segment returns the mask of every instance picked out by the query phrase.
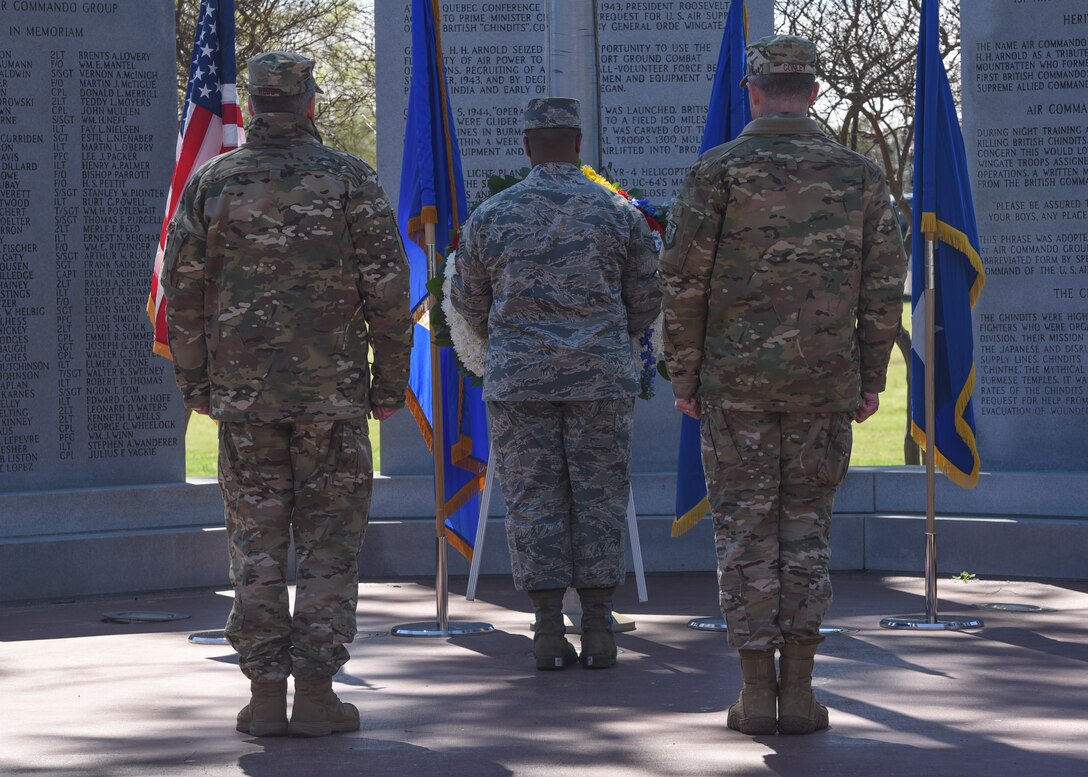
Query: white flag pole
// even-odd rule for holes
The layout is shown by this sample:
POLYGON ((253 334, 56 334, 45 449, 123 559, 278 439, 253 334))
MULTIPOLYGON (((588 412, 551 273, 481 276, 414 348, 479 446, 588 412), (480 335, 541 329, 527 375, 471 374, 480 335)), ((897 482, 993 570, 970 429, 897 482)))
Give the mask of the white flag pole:
POLYGON ((474 601, 482 559, 490 499, 495 476, 494 457, 494 449, 493 442, 489 444, 488 462, 478 519, 466 596, 466 601, 474 601))

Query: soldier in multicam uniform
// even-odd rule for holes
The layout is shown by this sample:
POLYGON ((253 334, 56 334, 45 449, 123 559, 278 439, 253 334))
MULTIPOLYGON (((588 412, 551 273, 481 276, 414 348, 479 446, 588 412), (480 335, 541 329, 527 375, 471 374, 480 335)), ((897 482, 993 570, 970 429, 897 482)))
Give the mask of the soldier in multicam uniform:
POLYGON ((847 470, 851 445, 851 420, 862 422, 876 412, 900 315, 906 259, 882 172, 873 162, 826 138, 806 113, 817 95, 815 46, 804 38, 771 35, 748 46, 746 80, 754 119, 737 139, 704 153, 689 172, 670 215, 660 273, 664 296, 666 352, 677 409, 702 421, 702 453, 712 511, 719 568, 720 601, 730 643, 740 651, 744 683, 739 701, 729 709, 728 726, 748 734, 807 733, 828 726, 827 712, 811 692, 811 673, 823 618, 830 603, 829 534, 833 497, 847 470), (779 678, 775 671, 775 650, 780 652, 779 678))
POLYGON ((638 367, 629 335, 647 327, 658 316, 660 295, 656 278, 656 251, 643 216, 625 200, 584 176, 577 165, 581 139, 578 101, 565 98, 530 99, 524 110, 524 146, 533 166, 528 178, 479 205, 464 229, 451 295, 453 305, 480 336, 489 339, 483 394, 488 406, 496 462, 508 508, 507 527, 515 585, 527 591, 536 612, 534 654, 538 669, 561 669, 578 659, 565 635, 561 604, 567 587, 577 588, 583 606, 581 662, 587 668, 606 668, 615 664, 616 652, 611 619, 612 595, 624 575, 624 528, 629 489, 634 397, 638 388, 638 367))
POLYGON ((383 420, 404 404, 410 344, 407 265, 391 209, 374 171, 358 157, 325 147, 312 121, 315 101, 314 61, 286 52, 267 52, 249 60, 251 122, 247 144, 202 166, 187 185, 170 226, 162 276, 176 377, 187 407, 219 420, 219 464, 235 598, 225 631, 251 684, 252 700, 238 715, 237 730, 257 736, 318 736, 359 728, 358 709, 340 701, 331 688, 331 677, 350 658, 345 647, 356 636, 357 561, 367 520, 373 478, 367 415, 383 420), (295 611, 289 611, 286 575, 292 535, 297 561, 295 611), (296 677, 290 724, 286 714, 287 676, 296 677))

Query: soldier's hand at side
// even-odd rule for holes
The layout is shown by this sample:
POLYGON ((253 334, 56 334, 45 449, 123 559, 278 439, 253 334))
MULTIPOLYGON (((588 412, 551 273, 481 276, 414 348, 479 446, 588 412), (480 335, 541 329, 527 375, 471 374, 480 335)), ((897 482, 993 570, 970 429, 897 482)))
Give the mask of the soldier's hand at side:
POLYGON ((696 420, 701 419, 701 410, 698 399, 695 397, 677 398, 674 401, 674 406, 676 410, 696 420))
POLYGON ((396 412, 398 408, 392 407, 373 407, 371 410, 371 416, 380 422, 384 421, 391 417, 396 412))
POLYGON ((879 405, 879 394, 868 392, 861 392, 861 404, 854 414, 853 419, 858 423, 862 423, 877 412, 879 405))

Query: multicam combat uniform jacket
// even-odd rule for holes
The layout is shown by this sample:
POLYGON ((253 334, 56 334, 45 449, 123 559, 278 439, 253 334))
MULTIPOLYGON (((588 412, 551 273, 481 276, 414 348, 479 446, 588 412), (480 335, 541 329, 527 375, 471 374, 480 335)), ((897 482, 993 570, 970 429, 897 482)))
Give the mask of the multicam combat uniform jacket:
POLYGON ((814 121, 796 114, 778 114, 753 120, 737 139, 706 152, 690 170, 671 213, 660 271, 664 298, 666 355, 676 397, 699 396, 706 406, 753 412, 845 412, 857 408, 861 392, 881 392, 901 312, 901 298, 906 266, 899 230, 882 174, 875 163, 825 137, 814 121), (820 192, 819 207, 813 208, 813 192, 820 192))
POLYGON ((642 330, 658 316, 660 295, 656 281, 656 251, 644 218, 632 205, 600 185, 587 179, 575 164, 547 163, 535 166, 525 180, 483 202, 473 214, 464 230, 450 299, 472 328, 489 339, 483 398, 488 401, 580 401, 634 396, 638 389, 638 370, 629 335, 642 330))
POLYGON ((208 406, 213 417, 226 422, 275 423, 289 421, 326 421, 366 416, 372 406, 397 407, 404 405, 410 337, 407 266, 396 223, 375 172, 358 157, 323 146, 311 123, 288 114, 258 114, 248 128, 248 144, 210 161, 195 174, 186 187, 170 225, 161 280, 166 294, 170 342, 178 383, 188 408, 208 406), (368 348, 373 348, 373 374, 368 367, 368 348))

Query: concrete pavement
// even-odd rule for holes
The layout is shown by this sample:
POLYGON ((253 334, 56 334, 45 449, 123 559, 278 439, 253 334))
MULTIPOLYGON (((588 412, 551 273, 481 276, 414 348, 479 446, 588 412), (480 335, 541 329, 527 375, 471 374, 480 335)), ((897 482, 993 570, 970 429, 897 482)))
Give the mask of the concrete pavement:
POLYGON ((536 672, 531 668, 528 603, 505 576, 482 578, 477 602, 463 600, 464 577, 451 580, 450 618, 491 621, 499 633, 450 639, 405 639, 388 636, 390 626, 434 617, 434 591, 429 581, 364 582, 361 587, 358 640, 334 688, 362 710, 362 731, 318 740, 256 739, 233 731, 234 714, 246 701, 247 684, 229 647, 192 645, 186 637, 196 631, 221 628, 230 605, 229 597, 209 589, 0 606, 0 775, 79 777, 235 776, 288 777, 343 775, 434 777, 592 777, 730 775, 910 777, 1088 776, 1088 583, 939 580, 942 613, 982 616, 987 626, 977 633, 880 630, 880 617, 921 611, 924 587, 921 578, 835 574, 835 602, 827 623, 858 631, 828 638, 817 664, 817 692, 830 709, 831 730, 808 736, 746 737, 725 728, 726 710, 740 686, 739 662, 722 635, 688 630, 687 620, 716 611, 716 585, 712 574, 650 576, 648 603, 638 604, 631 579, 617 598, 617 610, 636 618, 637 630, 619 636, 620 665, 609 671, 536 672), (103 623, 101 613, 122 609, 186 612, 190 619, 152 625, 103 623), (992 603, 1032 604, 1052 610, 1035 614, 977 609, 992 603))

